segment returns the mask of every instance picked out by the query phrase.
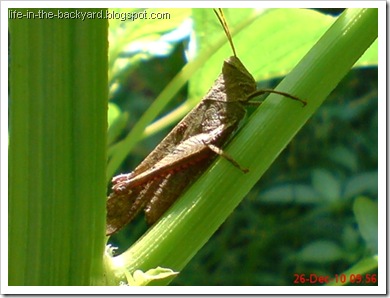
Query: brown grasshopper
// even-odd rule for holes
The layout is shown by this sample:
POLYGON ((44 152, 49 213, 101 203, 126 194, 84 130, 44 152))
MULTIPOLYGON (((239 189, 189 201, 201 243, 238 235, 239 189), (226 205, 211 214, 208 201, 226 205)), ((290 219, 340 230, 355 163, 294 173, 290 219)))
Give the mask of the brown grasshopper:
POLYGON ((183 119, 175 127, 132 173, 115 176, 112 181, 113 185, 107 203, 107 225, 106 234, 110 235, 116 232, 129 222, 144 208, 147 222, 150 226, 157 221, 192 183, 211 165, 216 156, 222 156, 243 172, 249 171, 242 167, 231 157, 221 149, 228 141, 237 129, 240 122, 246 115, 246 106, 261 103, 249 101, 253 98, 266 93, 275 93, 299 101, 305 105, 304 101, 292 95, 282 92, 269 89, 256 90, 256 82, 252 76, 237 57, 230 33, 222 11, 223 10, 214 10, 224 30, 234 55, 224 61, 221 73, 212 87, 198 105, 183 119))

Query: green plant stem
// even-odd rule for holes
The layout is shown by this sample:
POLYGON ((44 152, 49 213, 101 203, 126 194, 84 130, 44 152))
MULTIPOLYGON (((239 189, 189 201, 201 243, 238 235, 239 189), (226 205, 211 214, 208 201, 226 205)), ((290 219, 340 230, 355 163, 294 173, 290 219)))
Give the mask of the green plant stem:
MULTIPOLYGON (((107 20, 97 19, 74 19, 24 18, 10 20, 10 58, 9 165, 9 285, 17 286, 36 285, 88 285, 102 283, 103 272, 102 257, 104 247, 105 203, 106 184, 105 179, 106 157, 107 107, 108 90, 107 85, 107 20)), ((40 9, 48 13, 75 13, 75 9, 40 9)), ((102 9, 86 9, 82 12, 98 12, 102 9)), ((38 13, 38 9, 28 9, 29 13, 38 13)), ((26 9, 17 10, 27 14, 26 9)))
MULTIPOLYGON (((155 226, 127 251, 114 259, 132 271, 136 269, 146 270, 160 266, 180 271, 226 219, 297 132, 311 116, 377 37, 378 23, 378 9, 347 9, 310 51, 276 89, 295 95, 307 101, 307 106, 303 108, 300 104, 277 95, 270 95, 264 103, 260 106, 226 149, 242 166, 249 167, 250 172, 244 175, 224 159, 219 158, 211 167, 183 196, 163 217, 155 226)), ((170 281, 164 281, 157 284, 166 284, 170 281)), ((118 272, 124 268, 117 267, 118 272)))

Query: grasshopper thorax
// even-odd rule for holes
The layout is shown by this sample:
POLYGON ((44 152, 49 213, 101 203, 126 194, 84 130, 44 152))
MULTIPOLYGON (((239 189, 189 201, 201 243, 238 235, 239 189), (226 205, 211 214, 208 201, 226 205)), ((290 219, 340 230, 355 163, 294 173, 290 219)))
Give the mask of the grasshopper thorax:
POLYGON ((225 88, 227 96, 227 101, 240 101, 244 102, 248 100, 249 95, 256 91, 256 83, 253 77, 238 58, 236 56, 232 56, 227 59, 224 62, 222 70, 222 74, 225 85, 225 88))

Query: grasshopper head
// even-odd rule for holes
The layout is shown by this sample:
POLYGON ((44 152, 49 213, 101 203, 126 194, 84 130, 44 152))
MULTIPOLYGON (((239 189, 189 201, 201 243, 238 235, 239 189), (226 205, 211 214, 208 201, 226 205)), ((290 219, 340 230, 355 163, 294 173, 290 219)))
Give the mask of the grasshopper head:
POLYGON ((227 101, 247 101, 249 95, 256 91, 256 83, 252 75, 248 71, 239 59, 235 56, 231 56, 226 61, 225 59, 222 71, 223 78, 225 82, 225 86, 227 97, 227 101))

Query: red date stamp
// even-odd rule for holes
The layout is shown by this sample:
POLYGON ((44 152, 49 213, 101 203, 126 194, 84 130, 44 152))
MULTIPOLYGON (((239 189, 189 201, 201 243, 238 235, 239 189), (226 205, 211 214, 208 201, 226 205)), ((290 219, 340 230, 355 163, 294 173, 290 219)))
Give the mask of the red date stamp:
POLYGON ((318 284, 318 285, 331 283, 336 285, 343 284, 353 284, 360 285, 364 284, 368 285, 372 285, 377 283, 377 274, 364 274, 336 274, 332 276, 328 275, 318 275, 313 273, 308 275, 306 274, 300 274, 294 273, 294 284, 301 285, 311 285, 318 284))

